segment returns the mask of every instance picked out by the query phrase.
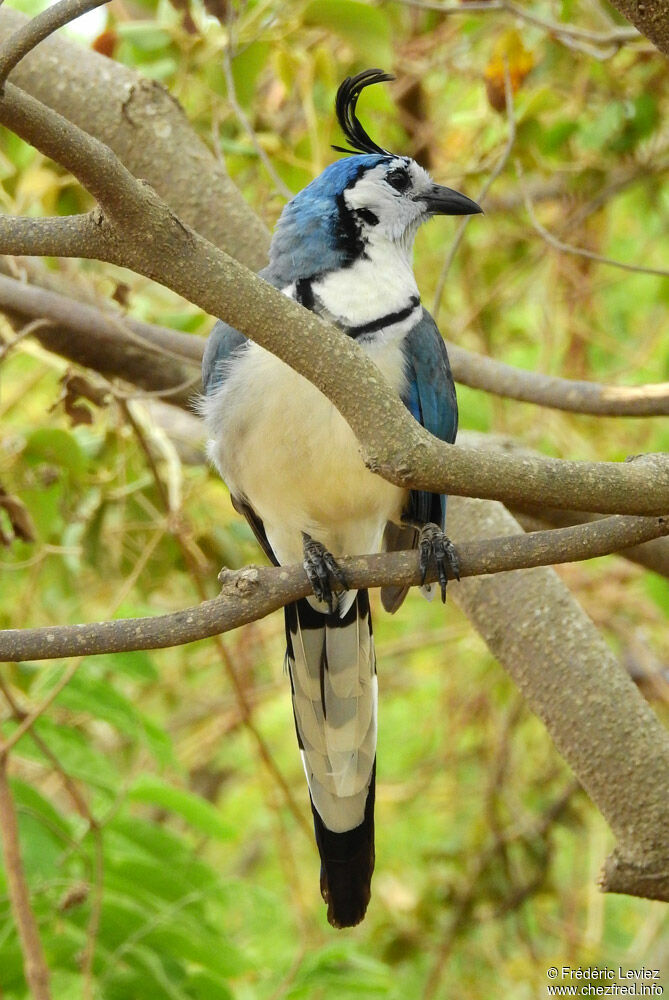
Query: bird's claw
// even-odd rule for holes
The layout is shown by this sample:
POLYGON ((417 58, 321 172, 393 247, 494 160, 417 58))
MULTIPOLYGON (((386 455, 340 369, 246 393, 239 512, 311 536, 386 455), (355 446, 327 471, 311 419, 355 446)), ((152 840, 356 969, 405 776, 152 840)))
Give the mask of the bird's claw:
POLYGON ((449 576, 459 580, 459 563, 455 546, 440 528, 436 524, 428 523, 421 527, 419 537, 419 550, 420 556, 419 565, 421 573, 421 584, 424 584, 431 560, 434 559, 436 565, 441 594, 442 604, 446 599, 446 587, 449 576))
POLYGON ((327 604, 330 612, 333 613, 335 609, 335 599, 330 577, 335 580, 342 592, 348 590, 348 584, 344 573, 331 553, 327 550, 323 544, 313 539, 307 533, 303 532, 303 565, 315 597, 320 601, 327 604))

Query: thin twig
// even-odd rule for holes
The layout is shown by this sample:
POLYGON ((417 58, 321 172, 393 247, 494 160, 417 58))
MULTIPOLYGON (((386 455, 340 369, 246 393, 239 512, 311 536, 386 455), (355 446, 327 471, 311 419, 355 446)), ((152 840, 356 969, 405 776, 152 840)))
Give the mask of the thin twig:
MULTIPOLYGON (((510 157, 516 138, 516 123, 513 99, 513 92, 507 60, 505 59, 504 66, 505 101, 508 126, 507 142, 501 156, 481 190, 476 200, 480 205, 484 202, 489 191, 493 184, 503 171, 510 157)), ((462 218, 440 274, 435 293, 432 311, 436 317, 438 313, 445 284, 447 277, 468 225, 473 216, 469 215, 462 218)))
POLYGON ((83 1000, 93 1000, 95 992, 94 971, 94 965, 97 941, 101 924, 104 888, 104 853, 101 826, 91 817, 92 821, 89 825, 89 830, 93 837, 93 849, 94 855, 92 879, 93 886, 91 898, 91 912, 86 933, 86 942, 82 958, 83 1000))
POLYGON ((602 32, 581 28, 574 25, 549 21, 509 0, 484 0, 455 4, 442 4, 434 0, 399 0, 406 6, 438 12, 446 16, 476 13, 486 14, 496 12, 506 12, 555 36, 560 40, 573 39, 591 43, 595 45, 619 47, 627 42, 638 40, 642 37, 635 28, 613 27, 608 31, 602 32))
POLYGON ((222 65, 226 81, 229 102, 238 119, 248 136, 257 154, 274 185, 277 192, 283 199, 288 200, 293 197, 293 193, 281 179, 259 141, 253 126, 238 101, 232 68, 229 50, 227 46, 223 53, 222 65))
POLYGON ((0 830, 9 897, 21 944, 25 977, 33 1000, 51 1000, 48 969, 36 921, 30 903, 30 897, 21 857, 17 819, 7 773, 8 755, 3 752, 0 756, 0 830))
POLYGON ((0 343, 0 361, 4 360, 7 356, 20 342, 29 337, 41 329, 48 328, 54 325, 51 320, 44 318, 38 318, 29 322, 19 330, 16 333, 11 341, 4 343, 0 343))
MULTIPOLYGON (((8 753, 29 730, 33 727, 35 723, 44 713, 67 685, 77 671, 82 661, 81 656, 71 664, 41 703, 31 712, 25 715, 24 719, 10 735, 0 745, 0 758, 8 753)), ((11 657, 4 658, 0 658, 11 660, 11 657)))
POLYGON ((525 206, 534 229, 549 245, 560 252, 587 259, 633 273, 654 276, 669 277, 669 269, 655 268, 623 262, 564 242, 547 230, 536 218, 530 198, 526 196, 524 200, 525 206))

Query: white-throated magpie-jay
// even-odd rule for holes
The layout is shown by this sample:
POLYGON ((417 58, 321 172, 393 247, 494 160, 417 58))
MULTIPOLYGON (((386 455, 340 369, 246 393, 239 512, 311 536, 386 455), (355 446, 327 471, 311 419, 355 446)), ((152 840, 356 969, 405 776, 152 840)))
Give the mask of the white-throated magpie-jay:
MULTIPOLYGON (((204 354, 202 408, 209 435, 209 455, 229 487, 234 507, 247 518, 267 556, 276 564, 303 561, 315 595, 285 607, 287 658, 298 741, 308 782, 321 865, 321 889, 331 925, 344 928, 362 921, 369 901, 374 859, 374 800, 376 753, 377 680, 368 593, 348 589, 335 557, 420 546, 422 572, 436 560, 443 600, 448 569, 457 576, 457 560, 444 532, 445 496, 399 488, 367 470, 350 427, 318 389, 276 357, 219 320, 211 332, 204 354)), ((341 83, 335 103, 339 122, 352 148, 339 150, 351 155, 332 164, 284 207, 271 243, 269 265, 260 275, 287 295, 341 328, 367 351, 416 419, 438 438, 453 443, 457 428, 457 402, 445 346, 431 316, 421 305, 412 265, 413 242, 418 227, 435 214, 464 215, 482 211, 471 199, 435 183, 414 159, 389 153, 372 141, 356 116, 356 104, 363 87, 392 78, 378 70, 368 70, 341 83)), ((383 588, 383 607, 393 612, 402 602, 407 588, 383 588)))

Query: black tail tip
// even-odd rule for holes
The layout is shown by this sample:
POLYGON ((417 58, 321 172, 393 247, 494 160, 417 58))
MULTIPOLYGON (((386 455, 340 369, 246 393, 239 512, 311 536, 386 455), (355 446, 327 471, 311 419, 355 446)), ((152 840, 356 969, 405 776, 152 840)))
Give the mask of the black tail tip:
POLYGON ((320 890, 322 896, 327 905, 327 919, 331 926, 341 929, 357 925, 364 919, 371 896, 371 881, 375 864, 374 827, 374 811, 376 760, 374 760, 366 802, 363 822, 357 827, 348 831, 337 833, 327 829, 311 801, 316 840, 321 860, 320 890))
POLYGON ((330 925, 339 930, 355 926, 363 921, 371 896, 371 879, 374 867, 374 851, 372 845, 371 854, 368 850, 363 857, 344 862, 330 861, 322 865, 320 885, 322 898, 327 905, 327 918, 330 925))

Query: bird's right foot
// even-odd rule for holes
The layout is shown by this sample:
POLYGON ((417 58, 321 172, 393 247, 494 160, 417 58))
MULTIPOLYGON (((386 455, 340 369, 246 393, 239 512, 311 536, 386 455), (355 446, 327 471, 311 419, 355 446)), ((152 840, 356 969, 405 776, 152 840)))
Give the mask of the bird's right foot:
POLYGON ((333 613, 335 609, 335 598, 330 577, 334 578, 343 593, 349 588, 345 575, 332 555, 323 544, 313 539, 307 533, 303 532, 303 565, 315 596, 320 601, 327 604, 330 612, 333 613))

